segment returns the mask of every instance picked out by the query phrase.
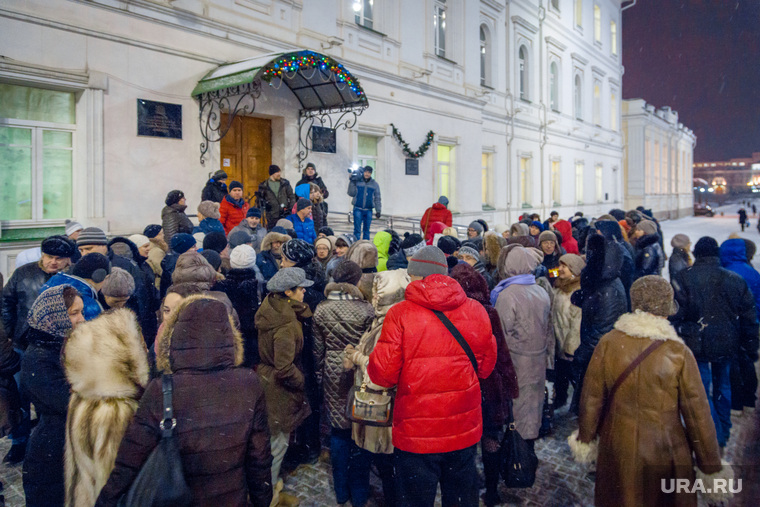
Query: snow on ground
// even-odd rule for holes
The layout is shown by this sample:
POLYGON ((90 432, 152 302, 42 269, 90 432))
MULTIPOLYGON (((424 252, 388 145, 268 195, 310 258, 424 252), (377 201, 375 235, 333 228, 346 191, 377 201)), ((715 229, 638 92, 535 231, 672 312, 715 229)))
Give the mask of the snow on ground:
MULTIPOLYGON (((742 206, 740 202, 735 202, 719 207, 712 206, 716 212, 714 217, 694 216, 671 220, 665 220, 660 222, 664 238, 665 251, 669 257, 673 248, 669 245, 673 236, 679 233, 686 234, 691 239, 692 249, 698 240, 704 236, 710 236, 717 240, 719 244, 726 240, 731 233, 738 233, 740 237, 751 240, 760 245, 760 234, 756 228, 760 215, 760 199, 752 201, 759 209, 758 216, 753 216, 750 208, 748 212, 748 220, 751 225, 742 232, 738 220, 738 211, 742 206)), ((752 263, 755 268, 760 270, 760 255, 756 254, 752 263)), ((667 277, 667 264, 663 272, 663 276, 667 277)))

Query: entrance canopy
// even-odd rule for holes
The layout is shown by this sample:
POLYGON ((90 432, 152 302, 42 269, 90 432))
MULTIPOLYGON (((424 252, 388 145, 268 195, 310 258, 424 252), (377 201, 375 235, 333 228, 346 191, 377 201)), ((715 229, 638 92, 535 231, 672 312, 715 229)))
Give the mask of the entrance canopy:
POLYGON ((266 82, 275 87, 279 87, 284 83, 294 94, 305 112, 339 108, 345 109, 352 106, 363 107, 367 105, 367 98, 357 79, 348 72, 345 67, 331 57, 307 50, 286 53, 274 53, 253 58, 239 62, 222 65, 209 73, 199 81, 192 94, 195 98, 204 93, 216 91, 250 83, 259 80, 266 82))
POLYGON ((315 122, 324 127, 335 129, 352 127, 356 122, 356 118, 369 104, 365 93, 358 81, 344 66, 331 57, 309 50, 299 50, 294 52, 274 53, 220 66, 211 71, 198 82, 191 95, 199 101, 200 111, 199 117, 200 127, 204 140, 200 147, 202 165, 211 142, 218 142, 226 135, 236 115, 253 113, 261 94, 263 82, 277 89, 284 85, 293 92, 301 107, 299 113, 299 140, 303 148, 299 154, 299 163, 303 162, 308 153, 311 142, 311 127, 315 122), (223 112, 227 114, 228 122, 221 121, 223 112), (333 113, 338 117, 336 121, 332 117, 333 113))

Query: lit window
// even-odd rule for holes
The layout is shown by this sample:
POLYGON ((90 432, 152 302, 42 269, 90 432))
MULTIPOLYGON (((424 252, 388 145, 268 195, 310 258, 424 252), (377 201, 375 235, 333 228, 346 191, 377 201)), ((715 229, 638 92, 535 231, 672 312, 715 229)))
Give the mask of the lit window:
POLYGON ((446 0, 435 0, 434 7, 434 32, 435 54, 440 57, 446 57, 446 0))
POLYGON ((518 53, 519 69, 519 83, 520 99, 528 101, 529 97, 528 90, 529 82, 528 71, 529 73, 528 53, 525 46, 521 46, 518 53))
POLYGON ((452 160, 452 155, 453 147, 451 146, 439 144, 437 148, 437 179, 438 195, 447 196, 451 202, 452 200, 452 190, 451 183, 453 175, 452 160))
POLYGON ((574 98, 575 118, 581 120, 583 119, 582 108, 582 83, 580 75, 575 75, 574 86, 574 98))
POLYGON ((520 197, 523 207, 531 207, 531 185, 530 162, 530 158, 526 157, 520 157, 520 197))
POLYGON ((374 0, 355 0, 354 3, 355 7, 354 10, 356 11, 355 18, 356 23, 370 29, 374 29, 374 21, 373 8, 374 0))
POLYGON ((369 166, 373 168, 373 178, 377 181, 381 181, 382 175, 378 169, 378 144, 379 138, 373 136, 358 134, 358 164, 363 167, 365 166, 369 166))
POLYGON ((561 206, 561 184, 560 161, 555 160, 551 162, 551 186, 553 205, 556 206, 561 206))
POLYGON ((576 202, 579 206, 583 204, 583 190, 584 168, 584 162, 576 162, 575 167, 576 172, 575 177, 575 184, 576 202))
POLYGON ((574 12, 575 22, 576 26, 581 27, 582 27, 582 6, 583 0, 574 0, 575 2, 575 14, 574 12))
POLYGON ((598 5, 594 5, 594 39, 596 43, 601 43, 601 10, 598 5))
POLYGON ((5 84, 0 85, 0 171, 0 220, 40 220, 69 218, 72 214, 73 135, 76 129, 75 98, 73 93, 5 84))
POLYGON ((610 98, 610 128, 615 131, 619 130, 618 129, 618 108, 616 96, 616 93, 613 91, 610 98))
POLYGON ((615 21, 610 21, 610 34, 611 38, 610 42, 611 46, 611 52, 614 56, 618 54, 617 47, 617 26, 615 21))
POLYGON ((481 171, 482 203, 482 208, 490 208, 494 207, 491 190, 492 186, 491 182, 492 180, 492 161, 493 155, 490 153, 482 153, 481 162, 481 171))
POLYGON ((593 107, 593 121, 596 126, 600 125, 601 121, 600 122, 601 96, 601 86, 599 82, 595 80, 594 84, 593 107))
POLYGON ((597 203, 603 203, 603 169, 602 165, 597 165, 595 168, 595 181, 596 199, 597 203))
POLYGON ((556 62, 552 62, 550 65, 550 106, 553 111, 559 111, 559 75, 558 66, 556 62))

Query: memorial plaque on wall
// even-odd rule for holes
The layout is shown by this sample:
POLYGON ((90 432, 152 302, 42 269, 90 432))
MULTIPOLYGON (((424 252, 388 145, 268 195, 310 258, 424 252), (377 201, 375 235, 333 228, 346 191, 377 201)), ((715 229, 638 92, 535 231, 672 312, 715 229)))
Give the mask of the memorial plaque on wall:
POLYGON ((182 106, 177 104, 173 104, 137 99, 137 136, 143 136, 158 137, 178 139, 182 139, 182 106))
POLYGON ((311 129, 312 139, 312 147, 311 151, 315 152, 332 153, 336 153, 336 134, 335 129, 313 126, 311 129))
POLYGON ((405 161, 405 175, 419 175, 419 159, 407 158, 405 161))

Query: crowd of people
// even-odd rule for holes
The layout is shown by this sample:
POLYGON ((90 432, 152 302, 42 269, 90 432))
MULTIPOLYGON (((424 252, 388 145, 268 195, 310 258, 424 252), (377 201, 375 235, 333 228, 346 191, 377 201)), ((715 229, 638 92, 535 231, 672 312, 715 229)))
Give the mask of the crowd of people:
POLYGON ((140 234, 108 239, 104 231, 67 220, 65 234, 45 238, 37 251, 25 252, 2 293, 0 392, 5 402, 2 427, 13 441, 6 463, 23 463, 23 484, 27 506, 115 506, 130 488, 164 431, 164 377, 171 376, 177 444, 193 505, 293 506, 300 499, 283 491, 282 472, 329 454, 336 505, 363 506, 369 501, 371 469, 378 470, 386 506, 433 506, 439 484, 444 506, 479 505, 478 458, 483 462, 485 505, 500 505, 500 445, 508 426, 530 444, 552 435, 553 413, 566 405, 578 418, 578 429, 568 441, 577 460, 596 463, 596 505, 697 505, 694 496, 657 490, 647 478, 657 466, 667 465, 669 477, 714 477, 731 473, 721 460, 731 430, 731 414, 756 406, 760 275, 751 265, 755 243, 735 236, 722 243, 704 236, 692 248, 690 237, 677 234, 668 260, 659 223, 648 210, 617 210, 595 218, 525 215, 515 224, 494 226, 475 219, 460 238, 444 195, 423 214, 419 234, 382 230, 369 239, 372 213, 380 214, 380 193, 369 166, 351 177, 347 191, 354 199, 355 234, 335 234, 327 222, 327 189, 311 163, 294 190, 276 165, 257 189, 255 207, 244 199, 242 185, 218 170, 203 189, 195 226, 181 190, 168 192, 160 223, 147 225, 140 234), (347 411, 358 389, 393 398, 392 424, 374 425, 347 411), (670 281, 661 277, 667 261, 670 281))

